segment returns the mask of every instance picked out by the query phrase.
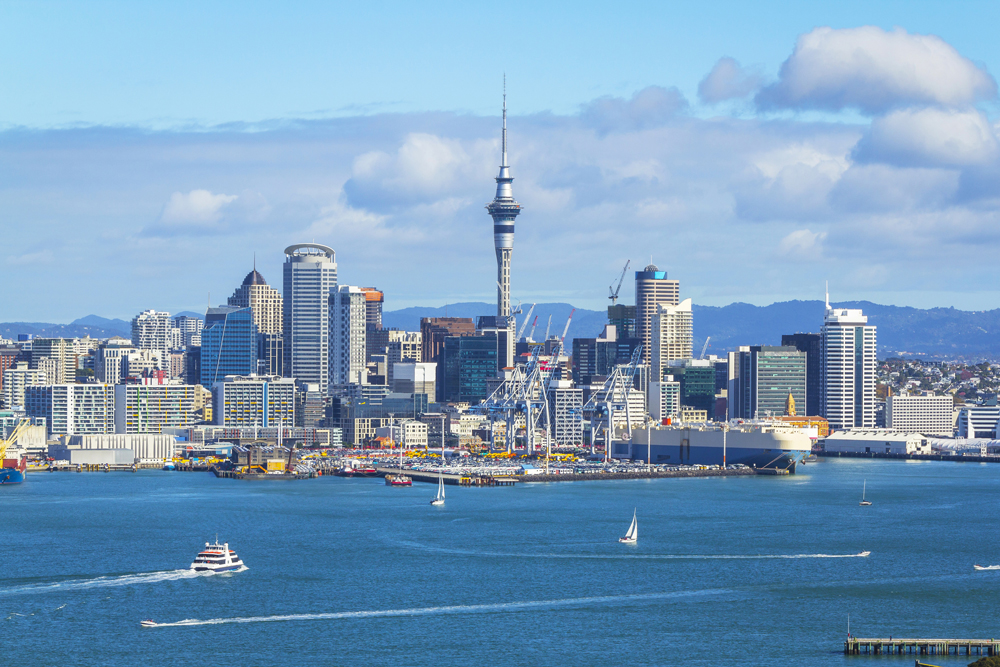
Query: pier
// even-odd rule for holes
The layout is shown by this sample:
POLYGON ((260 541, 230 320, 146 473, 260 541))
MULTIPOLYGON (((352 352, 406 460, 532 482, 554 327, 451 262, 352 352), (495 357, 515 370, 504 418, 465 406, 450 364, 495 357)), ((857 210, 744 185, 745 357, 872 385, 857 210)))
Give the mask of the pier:
POLYGON ((844 655, 935 655, 996 656, 1000 655, 1000 639, 949 639, 937 638, 933 639, 913 638, 859 638, 851 637, 844 642, 844 655))
POLYGON ((407 476, 415 481, 437 484, 440 475, 446 485, 485 487, 500 486, 513 486, 522 479, 510 476, 498 476, 445 473, 388 467, 377 467, 379 477, 388 474, 399 474, 407 476))

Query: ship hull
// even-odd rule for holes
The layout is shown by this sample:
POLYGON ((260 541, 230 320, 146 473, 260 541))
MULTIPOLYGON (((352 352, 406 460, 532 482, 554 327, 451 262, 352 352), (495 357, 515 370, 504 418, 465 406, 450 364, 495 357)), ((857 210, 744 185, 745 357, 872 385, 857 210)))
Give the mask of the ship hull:
POLYGON ((16 468, 0 468, 0 485, 13 484, 21 483, 25 481, 25 473, 16 468))
POLYGON ((634 430, 632 442, 618 442, 613 445, 613 457, 642 461, 663 465, 724 465, 742 464, 749 467, 786 469, 793 473, 797 463, 811 451, 811 441, 807 434, 790 430, 780 431, 759 429, 749 430, 732 430, 727 433, 724 447, 722 430, 712 429, 652 429, 648 434, 644 429, 634 430), (647 449, 647 437, 650 444, 647 449))

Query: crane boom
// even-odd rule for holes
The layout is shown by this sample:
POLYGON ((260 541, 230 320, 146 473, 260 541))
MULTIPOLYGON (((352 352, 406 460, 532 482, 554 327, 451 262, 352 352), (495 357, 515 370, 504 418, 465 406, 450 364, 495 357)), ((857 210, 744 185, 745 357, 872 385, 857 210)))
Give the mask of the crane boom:
POLYGON ((528 338, 532 340, 533 342, 534 338, 534 335, 537 324, 538 318, 538 316, 535 316, 535 318, 532 324, 532 327, 530 332, 529 333, 528 338))
POLYGON ((12 443, 16 442, 26 427, 30 425, 30 420, 26 418, 22 418, 19 422, 8 438, 4 439, 0 439, 0 462, 4 458, 8 449, 12 443))
POLYGON ((705 354, 711 338, 712 337, 708 336, 703 346, 699 359, 704 359, 705 354))
POLYGON ((548 319, 548 323, 546 328, 545 339, 543 340, 548 340, 551 325, 552 315, 550 314, 548 319))
POLYGON ((613 290, 610 286, 609 289, 609 299, 611 300, 612 306, 616 305, 619 292, 630 264, 630 260, 627 260, 626 264, 623 270, 617 285, 613 290))
POLYGON ((522 336, 536 304, 533 303, 526 316, 519 330, 517 335, 516 340, 520 340, 522 336))
POLYGON ((564 341, 571 323, 573 316, 575 312, 575 308, 573 308, 568 318, 561 337, 560 342, 564 341))

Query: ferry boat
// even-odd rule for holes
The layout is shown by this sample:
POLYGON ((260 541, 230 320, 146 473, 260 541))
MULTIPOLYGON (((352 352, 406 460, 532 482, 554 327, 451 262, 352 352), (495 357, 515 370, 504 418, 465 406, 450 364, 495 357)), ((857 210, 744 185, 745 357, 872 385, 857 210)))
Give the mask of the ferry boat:
POLYGON ((216 538, 215 544, 205 543, 205 549, 200 552, 190 567, 191 570, 198 571, 224 572, 236 570, 244 567, 243 562, 235 552, 229 548, 228 543, 219 544, 216 538))
POLYGON ((395 487, 412 486, 412 478, 408 476, 400 474, 393 475, 388 473, 385 477, 385 481, 386 485, 395 487))
POLYGON ((617 459, 629 459, 663 465, 726 465, 742 464, 749 467, 782 469, 794 474, 796 464, 811 451, 812 443, 809 431, 770 422, 732 423, 725 430, 720 423, 696 423, 646 428, 633 428, 631 441, 615 441, 612 446, 612 456, 617 459), (646 442, 650 443, 648 452, 646 442))

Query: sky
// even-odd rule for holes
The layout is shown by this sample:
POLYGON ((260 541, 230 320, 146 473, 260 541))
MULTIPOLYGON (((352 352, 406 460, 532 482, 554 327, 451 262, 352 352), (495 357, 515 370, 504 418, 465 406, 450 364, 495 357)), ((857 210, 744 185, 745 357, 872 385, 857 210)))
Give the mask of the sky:
MULTIPOLYGON (((335 248, 341 283, 383 288, 387 309, 495 299, 496 265, 486 204, 493 196, 500 148, 500 108, 506 74, 512 187, 524 210, 517 221, 512 278, 514 302, 564 302, 601 309, 627 260, 637 270, 651 261, 681 283, 682 295, 706 306, 821 298, 827 281, 833 299, 982 310, 1000 307, 993 264, 1000 251, 1000 176, 997 3, 894 2, 498 3, 0 2, 0 257, 0 321, 67 322, 91 313, 129 319, 141 310, 196 311, 225 301, 254 265, 279 290, 284 247, 311 240, 335 248)), ((631 303, 634 284, 627 278, 621 299, 631 303)))

